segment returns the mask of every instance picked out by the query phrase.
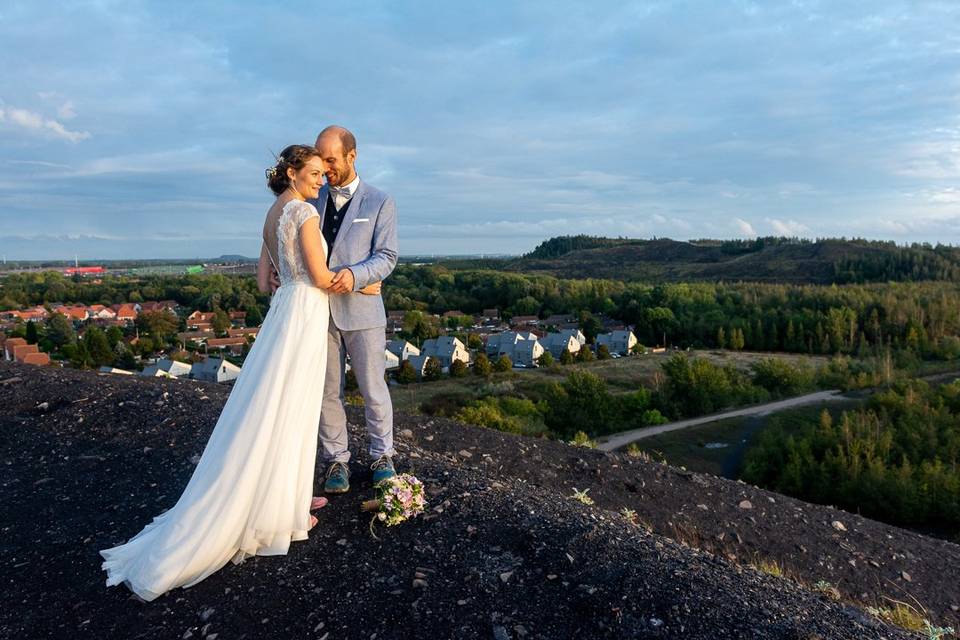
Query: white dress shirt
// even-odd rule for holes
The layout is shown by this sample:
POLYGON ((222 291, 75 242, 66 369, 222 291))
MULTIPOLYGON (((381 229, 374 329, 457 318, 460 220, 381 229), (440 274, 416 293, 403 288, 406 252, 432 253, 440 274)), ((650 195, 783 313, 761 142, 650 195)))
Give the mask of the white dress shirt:
POLYGON ((347 185, 340 189, 346 189, 349 195, 345 195, 341 192, 335 193, 331 190, 331 195, 336 208, 337 210, 342 209, 345 204, 352 198, 355 193, 360 181, 359 177, 357 174, 354 179, 347 185))

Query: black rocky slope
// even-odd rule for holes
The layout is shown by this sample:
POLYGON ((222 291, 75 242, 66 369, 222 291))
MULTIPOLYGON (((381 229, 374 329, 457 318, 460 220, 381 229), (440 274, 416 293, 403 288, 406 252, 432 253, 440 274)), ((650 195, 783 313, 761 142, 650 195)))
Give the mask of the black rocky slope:
MULTIPOLYGON (((899 638, 911 636, 878 622, 860 610, 732 562, 725 554, 697 550, 629 523, 616 512, 622 500, 604 486, 609 472, 629 474, 637 489, 632 507, 656 530, 660 524, 652 501, 669 503, 680 514, 705 503, 718 524, 726 517, 721 503, 745 495, 756 505, 749 516, 741 514, 737 530, 745 546, 754 534, 745 522, 759 521, 788 501, 764 504, 766 493, 713 478, 687 475, 667 467, 415 417, 400 417, 401 466, 428 482, 432 510, 425 518, 371 536, 358 502, 370 494, 369 475, 355 465, 354 491, 331 501, 309 541, 295 544, 287 557, 255 558, 238 567, 231 565, 195 587, 173 592, 151 603, 140 603, 122 588, 105 588, 97 551, 127 539, 180 495, 229 389, 192 382, 137 379, 0 363, 0 430, 3 446, 3 562, 0 637, 7 638, 529 638, 899 638), (571 481, 598 498, 594 508, 569 499, 571 481)), ((944 576, 956 575, 957 547, 938 542, 941 558, 917 558, 910 567, 937 563, 944 576)), ((898 530, 858 519, 847 521, 851 529, 900 535, 898 530)), ((826 516, 806 505, 811 530, 826 516)), ((353 427, 357 448, 363 447, 361 430, 353 427)))

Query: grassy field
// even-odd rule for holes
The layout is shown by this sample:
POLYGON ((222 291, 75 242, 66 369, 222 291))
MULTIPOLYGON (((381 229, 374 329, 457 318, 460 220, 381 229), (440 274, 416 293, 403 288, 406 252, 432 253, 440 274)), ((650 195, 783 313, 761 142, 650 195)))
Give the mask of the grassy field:
MULTIPOLYGON (((562 382, 570 372, 578 368, 589 371, 606 380, 613 392, 634 391, 642 385, 649 387, 655 386, 657 376, 661 370, 661 364, 676 352, 666 352, 562 366, 558 365, 550 368, 526 369, 515 369, 510 372, 495 374, 488 380, 469 375, 464 378, 445 378, 440 381, 391 386, 391 395, 396 410, 414 413, 421 413, 421 405, 441 396, 452 396, 458 394, 466 396, 476 396, 491 389, 491 385, 511 385, 518 390, 528 389, 552 382, 562 382)), ((702 357, 720 365, 732 364, 740 369, 747 369, 752 363, 764 358, 775 357, 793 363, 803 360, 815 367, 825 362, 827 358, 820 356, 805 356, 781 353, 733 352, 714 350, 685 352, 692 357, 702 357)))
POLYGON ((818 419, 822 409, 827 408, 836 420, 843 411, 855 409, 862 401, 856 397, 827 403, 809 405, 765 416, 755 416, 727 419, 701 426, 678 430, 640 440, 636 444, 657 459, 665 459, 672 465, 685 467, 690 470, 733 478, 737 477, 742 458, 752 439, 761 431, 771 425, 771 418, 776 418, 782 426, 796 428, 818 419))

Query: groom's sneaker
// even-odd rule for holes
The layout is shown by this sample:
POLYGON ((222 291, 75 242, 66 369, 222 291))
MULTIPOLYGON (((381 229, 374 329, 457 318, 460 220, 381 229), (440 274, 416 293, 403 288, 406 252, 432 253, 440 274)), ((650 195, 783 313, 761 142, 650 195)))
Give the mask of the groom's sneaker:
POLYGON ((345 493, 349 491, 349 470, 346 464, 341 462, 334 462, 328 468, 324 485, 324 491, 327 493, 345 493))
POLYGON ((378 484, 396 475, 395 469, 391 457, 385 454, 376 460, 371 466, 373 473, 372 481, 374 485, 378 484))

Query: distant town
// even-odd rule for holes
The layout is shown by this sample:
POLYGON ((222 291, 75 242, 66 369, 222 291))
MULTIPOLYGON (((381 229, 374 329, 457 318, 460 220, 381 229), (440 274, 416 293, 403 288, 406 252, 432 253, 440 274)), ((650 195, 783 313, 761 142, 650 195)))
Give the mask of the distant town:
MULTIPOLYGON (((238 378, 245 358, 261 329, 262 315, 238 309, 203 310, 186 307, 174 300, 148 300, 107 305, 78 303, 67 300, 0 312, 0 343, 5 359, 36 365, 96 366, 103 372, 125 375, 156 376, 228 383, 238 378)), ((490 308, 477 315, 453 309, 440 314, 398 310, 387 312, 385 366, 394 382, 401 383, 464 375, 473 367, 480 371, 533 368, 556 363, 624 357, 645 352, 628 325, 601 315, 590 319, 597 325, 589 342, 576 316, 558 313, 542 319, 535 315, 515 315, 505 320, 499 308, 490 308), (417 330, 417 325, 430 327, 425 331, 417 330)), ((153 276, 226 273, 241 276, 247 264, 222 262, 203 265, 162 265, 131 267, 69 266, 57 269, 63 276, 92 285, 100 284, 106 275, 153 276)))

